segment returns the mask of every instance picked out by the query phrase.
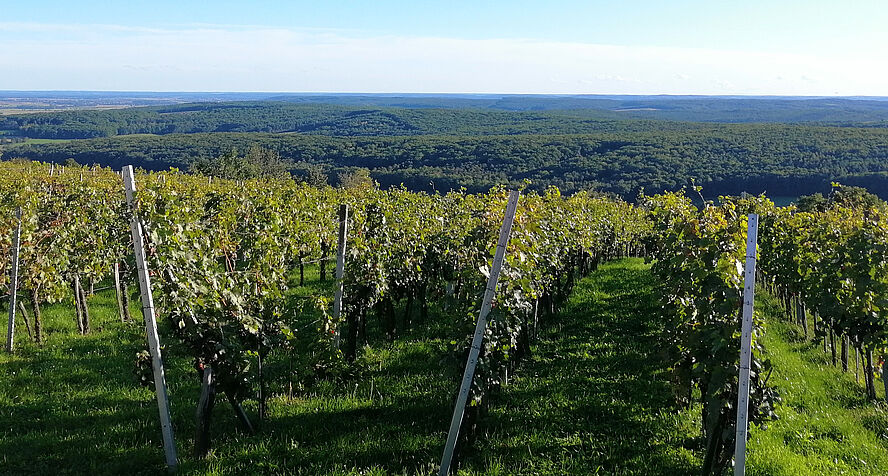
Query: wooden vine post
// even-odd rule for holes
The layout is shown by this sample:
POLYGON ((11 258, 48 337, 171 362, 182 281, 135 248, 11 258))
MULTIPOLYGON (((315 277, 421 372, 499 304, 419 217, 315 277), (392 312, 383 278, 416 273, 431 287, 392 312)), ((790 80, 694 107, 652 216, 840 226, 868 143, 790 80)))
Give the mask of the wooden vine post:
POLYGON ((14 347, 14 332, 17 297, 20 245, 22 220, 22 210, 20 206, 16 212, 16 217, 17 225, 13 237, 11 253, 11 265, 9 289, 9 317, 7 333, 7 343, 6 347, 8 352, 12 354, 14 347))
POLYGON ((487 319, 495 293, 507 246, 509 241, 511 229, 517 208, 520 191, 511 191, 508 200, 503 223, 501 227, 499 238, 483 299, 460 389, 455 405, 447 440, 440 467, 439 476, 445 476, 449 474, 455 446, 460 432, 467 402, 487 325, 487 319))
POLYGON ((203 370, 201 392, 197 408, 196 415, 197 427, 196 425, 195 448, 194 453, 195 457, 202 458, 206 456, 210 447, 210 419, 215 402, 215 380, 211 365, 205 365, 203 370))
POLYGON ((754 304, 756 264, 756 253, 758 222, 758 214, 749 214, 748 223, 743 300, 741 344, 740 353, 740 367, 735 440, 734 472, 735 476, 745 476, 745 469, 746 449, 748 426, 748 407, 751 353, 752 323, 754 304))
POLYGON ((146 326, 150 353, 152 361, 155 389, 158 405, 165 453, 167 466, 170 472, 175 472, 177 467, 177 458, 170 413, 162 359, 149 274, 147 269, 142 226, 136 214, 134 193, 135 189, 134 174, 132 166, 126 166, 123 170, 123 178, 125 187, 127 204, 132 214, 131 228, 137 271, 139 280, 142 311, 146 326))
POLYGON ((341 204, 339 211, 339 231, 337 257, 335 274, 336 284, 333 308, 333 314, 332 318, 335 326, 335 337, 334 341, 337 349, 340 345, 341 335, 339 325, 342 309, 342 304, 344 285, 344 270, 349 211, 347 204, 341 204))
POLYGON ((120 276, 120 261, 115 261, 113 268, 113 274, 115 291, 118 307, 120 321, 125 323, 127 314, 125 307, 123 293, 120 276))

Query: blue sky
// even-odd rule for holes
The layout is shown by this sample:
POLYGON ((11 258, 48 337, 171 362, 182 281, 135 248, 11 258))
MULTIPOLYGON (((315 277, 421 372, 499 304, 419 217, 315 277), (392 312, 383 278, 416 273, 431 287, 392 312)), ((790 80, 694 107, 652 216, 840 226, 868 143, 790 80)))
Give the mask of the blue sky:
POLYGON ((435 92, 665 94, 888 95, 888 7, 876 0, 844 1, 562 1, 299 1, 259 2, 165 0, 121 2, 0 0, 0 89, 61 89, 226 91, 435 92))

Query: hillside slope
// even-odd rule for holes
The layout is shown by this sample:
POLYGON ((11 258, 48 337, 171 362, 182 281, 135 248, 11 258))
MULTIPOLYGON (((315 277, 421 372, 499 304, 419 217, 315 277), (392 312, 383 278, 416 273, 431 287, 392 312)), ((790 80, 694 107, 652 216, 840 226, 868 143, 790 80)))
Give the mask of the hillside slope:
MULTIPOLYGON (((698 475, 702 454, 698 425, 699 409, 674 405, 667 363, 660 351, 665 347, 662 322, 654 295, 657 284, 640 258, 610 262, 580 281, 560 316, 544 323, 531 359, 520 365, 512 381, 493 396, 489 413, 479 423, 479 433, 459 472, 464 475, 561 474, 698 475)), ((206 461, 191 458, 198 385, 190 360, 169 339, 166 360, 174 424, 180 452, 181 474, 426 474, 433 472, 440 459, 462 361, 457 362, 434 326, 390 343, 378 340, 367 348, 355 374, 338 383, 322 381, 297 389, 291 399, 284 388, 269 403, 269 418, 254 437, 239 431, 228 404, 218 404, 213 429, 215 447, 206 461)), ((159 474, 163 461, 156 405, 151 390, 139 386, 132 374, 135 353, 142 348, 144 336, 140 322, 120 323, 112 290, 99 292, 91 300, 94 334, 77 336, 70 305, 48 305, 43 314, 50 339, 42 348, 28 341, 26 333, 19 334, 16 355, 0 354, 0 474, 159 474)), ((777 422, 751 431, 748 475, 888 475, 888 413, 884 404, 869 402, 853 376, 831 367, 819 346, 803 340, 798 329, 784 321, 773 301, 763 294, 757 304, 770 323, 764 340, 775 369, 771 379, 784 397, 777 422)), ((329 291, 329 283, 319 283, 313 269, 307 287, 293 289, 298 295, 329 291)), ((437 326, 446 325, 446 316, 437 314, 437 326)), ((137 299, 131 312, 137 316, 137 299)))

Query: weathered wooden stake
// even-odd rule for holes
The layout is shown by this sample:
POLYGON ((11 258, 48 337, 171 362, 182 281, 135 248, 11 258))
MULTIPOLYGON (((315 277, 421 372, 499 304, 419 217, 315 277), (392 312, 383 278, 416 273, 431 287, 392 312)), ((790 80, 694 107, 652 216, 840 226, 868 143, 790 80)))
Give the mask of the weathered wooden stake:
POLYGON ((867 393, 869 398, 874 400, 877 398, 874 377, 873 352, 871 349, 867 349, 864 354, 865 360, 865 378, 867 385, 867 393))
POLYGON ((243 428, 247 432, 252 435, 256 432, 249 419, 240 402, 236 400, 231 392, 225 392, 230 404, 234 410, 235 414, 243 428))
POLYGON ((321 249, 320 270, 320 281, 326 281, 326 271, 328 256, 329 249, 329 245, 325 240, 321 244, 321 249))
POLYGON ((215 402, 215 381, 211 366, 206 365, 203 370, 203 374, 201 392, 196 412, 196 431, 194 456, 198 458, 202 458, 206 456, 210 448, 211 440, 210 426, 212 413, 215 402))
POLYGON ((9 317, 7 333, 7 352, 12 353, 14 349, 14 332, 17 298, 19 261, 22 219, 22 210, 20 206, 16 212, 16 221, 18 222, 13 236, 11 255, 11 265, 9 289, 9 317))
POLYGON ((304 286, 304 273, 306 253, 300 251, 299 256, 299 286, 304 286))
POLYGON ((748 424, 748 406, 751 352, 751 345, 752 323, 754 304, 755 284, 756 255, 758 214, 749 214, 748 221, 747 244, 743 301, 741 345, 740 352, 740 370, 737 409, 734 466, 734 476, 745 476, 745 465, 748 424))
POLYGON ((29 318, 27 310, 23 301, 18 301, 20 312, 21 310, 22 320, 24 321, 29 340, 33 338, 33 336, 29 322, 29 318))
POLYGON ((23 301, 18 301, 19 307, 20 312, 21 310, 21 315, 25 325, 29 340, 34 338, 30 327, 29 318, 27 310, 23 301))
POLYGON ((860 384, 859 383, 859 379, 860 359, 860 353, 859 348, 855 346, 854 351, 855 349, 855 377, 856 383, 860 384))
POLYGON ((341 204, 339 211, 339 230, 337 258, 335 275, 336 283, 332 317, 335 327, 335 336, 334 341, 337 348, 339 347, 341 338, 340 320, 342 308, 342 304, 344 285, 344 270, 349 210, 347 204, 341 204))
POLYGON ((884 397, 887 403, 888 401, 888 359, 882 361, 882 377, 884 392, 885 390, 884 397))
POLYGON ((169 471, 175 472, 177 468, 177 458, 172 426, 163 365, 156 321, 154 305, 149 273, 147 269, 142 226, 135 212, 135 189, 134 174, 132 166, 126 166, 123 170, 127 204, 132 212, 131 231, 133 240, 137 271, 139 279, 143 317, 145 321, 153 369, 155 388, 158 404, 167 467, 169 471))
POLYGON ((450 471, 454 450, 462 423, 468 397, 471 387, 487 324, 487 317, 490 311, 509 239, 512 225, 517 208, 520 192, 511 190, 509 197, 496 251, 490 272, 470 351, 456 403, 440 468, 439 476, 447 476, 450 471))
POLYGON ((81 300, 80 300, 83 311, 84 327, 84 333, 88 334, 90 331, 90 320, 88 304, 87 296, 85 288, 81 284, 80 290, 81 296, 81 300))
POLYGON ((838 361, 837 358, 837 351, 835 341, 836 334, 833 326, 831 322, 829 333, 832 364, 833 366, 837 366, 838 361))
POLYGON ((78 329, 78 331, 82 336, 84 333, 82 310, 82 307, 80 303, 80 295, 78 281, 76 277, 72 282, 72 286, 74 298, 75 312, 75 316, 76 322, 78 329))
POLYGON ((805 340, 807 341, 809 334, 808 327, 807 310, 804 304, 800 298, 798 306, 798 311, 801 320, 801 324, 803 328, 805 340))
POLYGON ((42 344, 42 319, 40 305, 39 287, 31 290, 31 302, 34 313, 34 339, 38 344, 42 344))
POLYGON ((126 315, 125 311, 124 306, 123 292, 121 288, 120 273, 120 269, 119 262, 115 262, 113 268, 113 272, 115 291, 118 306, 119 316, 122 322, 126 322, 126 315))
POLYGON ((90 331, 90 323, 86 293, 80 281, 79 275, 75 275, 74 286, 75 294, 77 298, 74 305, 79 306, 79 321, 81 334, 88 334, 90 331))

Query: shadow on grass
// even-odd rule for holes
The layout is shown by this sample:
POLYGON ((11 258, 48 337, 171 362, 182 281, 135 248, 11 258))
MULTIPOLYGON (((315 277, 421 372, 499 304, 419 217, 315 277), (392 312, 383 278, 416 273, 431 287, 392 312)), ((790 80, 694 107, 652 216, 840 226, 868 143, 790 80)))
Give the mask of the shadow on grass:
POLYGON ((260 434, 251 437, 226 435, 222 424, 214 425, 214 431, 218 436, 212 456, 205 461, 191 461, 186 467, 189 472, 239 474, 254 472, 297 474, 365 474, 368 470, 381 474, 427 474, 440 457, 452 404, 455 377, 454 372, 440 367, 443 346, 428 342, 397 342, 368 352, 369 369, 358 379, 338 385, 319 385, 309 393, 291 400, 279 395, 270 404, 270 417, 262 426, 260 434))
MULTIPOLYGON (((606 266, 579 285, 565 313, 548 325, 531 361, 518 371, 519 379, 504 390, 482 427, 487 432, 466 468, 492 474, 499 464, 503 473, 547 474, 686 474, 698 463, 682 446, 692 430, 672 405, 665 365, 657 356, 662 345, 659 312, 650 297, 653 283, 645 267, 635 260, 606 266)), ((366 349, 361 376, 338 384, 319 384, 291 400, 280 394, 269 401, 269 420, 260 423, 257 435, 242 434, 227 403, 220 402, 213 414, 213 451, 205 461, 191 458, 198 384, 189 357, 170 339, 165 356, 181 474, 430 474, 440 460, 460 372, 448 350, 455 319, 434 306, 429 321, 389 344, 374 326, 369 329, 373 346, 366 349)), ((75 335, 70 308, 48 313, 48 328, 56 329, 46 347, 24 346, 16 357, 0 357, 0 474, 160 474, 163 470, 163 451, 153 391, 138 386, 132 376, 133 360, 145 337, 140 324, 125 325, 117 322, 115 302, 103 294, 102 306, 95 307, 96 334, 84 337, 75 335)), ((309 295, 330 285, 315 282, 312 268, 309 283, 294 293, 309 295)), ((248 401, 244 407, 253 418, 256 402, 248 401)))
MULTIPOLYGON (((449 357, 445 338, 413 330, 392 344, 379 337, 366 349, 361 377, 316 387, 291 400, 280 394, 269 401, 269 420, 256 422, 255 401, 246 401, 245 408, 260 430, 253 436, 239 430, 233 412, 224 399, 218 402, 212 423, 213 451, 207 460, 193 460, 194 412, 199 390, 191 360, 161 322, 162 341, 166 344, 165 365, 181 474, 330 473, 428 473, 440 457, 459 371, 442 364, 449 357)), ((133 374, 135 353, 144 347, 144 332, 135 300, 132 324, 120 323, 112 290, 92 298, 94 332, 87 336, 76 335, 71 305, 47 305, 44 316, 49 341, 41 347, 22 338, 15 356, 0 355, 0 474, 164 474, 163 453, 155 396, 151 388, 139 387, 133 374)), ((309 295, 330 285, 316 282, 313 269, 308 283, 294 291, 309 295)))
POLYGON ((495 399, 490 413, 483 423, 486 432, 475 454, 464 467, 467 472, 486 474, 688 474, 698 472, 693 455, 682 447, 693 431, 676 418, 681 412, 674 406, 665 363, 659 355, 664 345, 658 307, 652 298, 653 278, 639 260, 630 260, 609 264, 579 283, 565 311, 552 322, 535 347, 533 360, 519 370, 518 378, 495 399))
MULTIPOLYGON (((94 318, 109 330, 85 336, 64 336, 50 333, 49 343, 41 347, 23 340, 16 354, 3 360, 0 390, 0 474, 156 474, 163 469, 163 463, 157 409, 151 392, 138 386, 132 374, 134 345, 142 335, 138 329, 114 321, 99 309, 94 318)), ((64 327, 57 319, 68 319, 62 312, 56 317, 49 311, 48 329, 64 327)))

